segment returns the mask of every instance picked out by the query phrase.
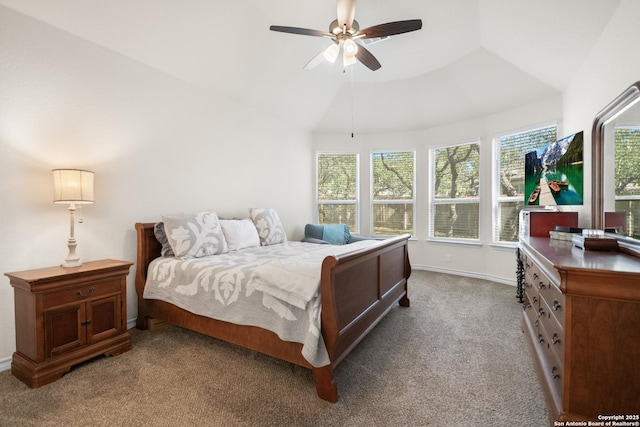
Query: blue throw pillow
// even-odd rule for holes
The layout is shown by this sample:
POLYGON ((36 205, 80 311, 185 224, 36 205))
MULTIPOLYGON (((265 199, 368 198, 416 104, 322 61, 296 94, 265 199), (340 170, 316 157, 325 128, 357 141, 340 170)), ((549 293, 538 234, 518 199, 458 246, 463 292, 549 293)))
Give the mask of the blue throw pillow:
POLYGON ((350 235, 349 228, 344 224, 332 224, 328 225, 324 225, 322 240, 326 241, 333 245, 343 245, 347 243, 350 235))

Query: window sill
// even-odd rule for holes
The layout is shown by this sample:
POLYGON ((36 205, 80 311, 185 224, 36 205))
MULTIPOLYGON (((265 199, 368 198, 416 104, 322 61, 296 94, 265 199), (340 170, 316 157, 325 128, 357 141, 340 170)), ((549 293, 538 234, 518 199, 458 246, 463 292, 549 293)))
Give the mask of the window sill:
POLYGON ((433 243, 440 243, 457 245, 470 246, 483 246, 483 244, 480 240, 468 239, 458 239, 436 238, 427 238, 426 241, 433 243))

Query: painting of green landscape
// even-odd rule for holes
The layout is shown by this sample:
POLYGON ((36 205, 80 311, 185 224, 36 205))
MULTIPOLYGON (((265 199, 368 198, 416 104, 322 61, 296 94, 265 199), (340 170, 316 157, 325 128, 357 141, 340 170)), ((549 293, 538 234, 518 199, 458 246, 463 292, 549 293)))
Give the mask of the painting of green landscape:
POLYGON ((577 205, 583 205, 583 155, 584 137, 582 131, 566 137, 526 154, 525 159, 525 205, 534 206, 577 205))

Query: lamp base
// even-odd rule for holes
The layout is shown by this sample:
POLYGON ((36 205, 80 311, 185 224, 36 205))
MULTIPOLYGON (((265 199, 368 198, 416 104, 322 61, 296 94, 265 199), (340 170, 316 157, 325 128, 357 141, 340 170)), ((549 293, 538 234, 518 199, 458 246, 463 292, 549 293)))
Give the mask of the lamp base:
POLYGON ((78 259, 79 260, 73 261, 66 261, 60 265, 61 267, 65 268, 78 267, 82 265, 82 261, 78 259))
POLYGON ((69 252, 63 264, 61 264, 61 267, 65 268, 78 267, 82 265, 80 258, 76 253, 76 248, 77 244, 75 238, 69 238, 68 243, 68 248, 69 252))

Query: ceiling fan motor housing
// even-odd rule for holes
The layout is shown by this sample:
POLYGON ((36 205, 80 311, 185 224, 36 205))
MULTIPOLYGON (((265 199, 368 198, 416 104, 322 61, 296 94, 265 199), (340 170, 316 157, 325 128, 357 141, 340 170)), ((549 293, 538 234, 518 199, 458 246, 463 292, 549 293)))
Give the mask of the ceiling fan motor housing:
MULTIPOLYGON (((332 21, 329 27, 329 32, 337 36, 341 34, 345 33, 344 29, 340 25, 337 19, 332 21)), ((353 36, 355 34, 359 31, 359 25, 357 21, 353 20, 351 27, 346 29, 346 32, 349 36, 353 36)))

